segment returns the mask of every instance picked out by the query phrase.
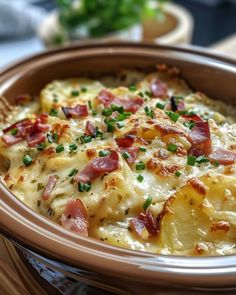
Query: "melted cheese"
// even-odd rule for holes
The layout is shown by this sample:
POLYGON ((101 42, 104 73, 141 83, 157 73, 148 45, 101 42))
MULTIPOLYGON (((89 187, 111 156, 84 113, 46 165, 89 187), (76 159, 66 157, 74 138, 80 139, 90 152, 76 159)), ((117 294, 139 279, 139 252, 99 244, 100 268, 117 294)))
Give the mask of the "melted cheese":
POLYGON ((89 236, 96 238, 111 244, 132 249, 165 254, 190 255, 222 255, 236 253, 235 244, 236 209, 235 205, 236 191, 236 165, 214 167, 210 162, 187 166, 187 154, 191 146, 187 136, 189 129, 183 125, 184 118, 180 116, 177 122, 173 122, 163 111, 155 107, 158 102, 168 104, 168 99, 150 98, 150 82, 154 79, 159 79, 167 84, 169 96, 175 95, 184 97, 186 109, 195 111, 204 116, 208 116, 213 148, 236 149, 235 109, 213 100, 200 93, 193 93, 184 80, 168 72, 157 72, 146 75, 140 72, 124 70, 115 77, 105 77, 98 81, 80 78, 51 82, 41 92, 39 102, 16 108, 8 120, 13 122, 40 112, 50 112, 57 109, 56 116, 49 116, 50 133, 56 132, 61 133, 58 142, 47 143, 47 147, 53 152, 40 151, 35 148, 29 148, 25 141, 9 147, 0 139, 0 147, 2 178, 5 183, 17 197, 34 210, 59 223, 60 219, 68 200, 80 198, 88 211, 89 219, 89 236), (119 169, 93 180, 90 192, 79 192, 77 185, 68 174, 73 169, 80 171, 93 159, 99 157, 99 151, 110 149, 119 149, 114 139, 134 132, 141 140, 133 145, 146 147, 147 152, 139 152, 134 164, 128 165, 123 157, 119 154, 119 169), (123 128, 115 128, 113 133, 107 132, 102 113, 103 107, 97 98, 99 92, 104 88, 108 89, 111 93, 123 99, 131 99, 142 94, 144 105, 135 113, 125 119, 123 128), (152 203, 149 208, 155 218, 164 211, 160 226, 160 234, 145 240, 130 231, 129 221, 140 213, 147 196, 152 196, 152 203), (94 116, 91 109, 88 116, 77 119, 66 119, 61 107, 73 107, 78 104, 88 104, 98 113, 94 116), (104 139, 97 138, 88 143, 79 143, 77 139, 85 133, 85 125, 88 120, 104 133, 104 139), (48 200, 42 201, 42 192, 50 175, 57 175, 58 180, 48 200), (199 194, 188 181, 194 178, 200 179, 207 189, 206 195, 199 194), (167 150, 168 143, 175 143, 183 153, 173 153, 167 150), (22 161, 25 154, 30 155, 34 161, 31 165, 25 166, 22 161), (136 170, 136 163, 141 161, 147 166, 141 171, 136 170), (153 119, 146 115, 145 106, 153 110, 153 119), (55 147, 63 143, 65 150, 56 154, 55 147), (78 147, 77 152, 70 152, 69 147, 74 142, 78 147), (129 90, 130 84, 136 84, 136 90, 129 90), (143 182, 136 180, 139 175, 143 176, 143 182), (180 177, 175 176, 176 170, 181 172, 180 177), (163 132, 163 130, 173 130, 170 132, 163 132))

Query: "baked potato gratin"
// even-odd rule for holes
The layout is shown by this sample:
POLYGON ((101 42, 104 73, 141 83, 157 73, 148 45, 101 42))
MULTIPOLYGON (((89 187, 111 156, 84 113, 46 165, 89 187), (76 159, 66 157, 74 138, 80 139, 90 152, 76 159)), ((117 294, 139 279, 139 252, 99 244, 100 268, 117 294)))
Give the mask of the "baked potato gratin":
POLYGON ((20 200, 37 212, 47 217, 79 235, 89 236, 110 244, 126 248, 170 255, 227 255, 236 253, 236 113, 235 108, 209 98, 204 93, 194 92, 180 76, 177 68, 168 68, 164 65, 158 65, 156 71, 148 75, 137 70, 123 70, 112 76, 101 77, 99 81, 85 78, 76 78, 60 81, 53 81, 44 88, 37 99, 27 95, 21 95, 16 98, 17 103, 3 125, 0 143, 1 169, 2 181, 20 200))

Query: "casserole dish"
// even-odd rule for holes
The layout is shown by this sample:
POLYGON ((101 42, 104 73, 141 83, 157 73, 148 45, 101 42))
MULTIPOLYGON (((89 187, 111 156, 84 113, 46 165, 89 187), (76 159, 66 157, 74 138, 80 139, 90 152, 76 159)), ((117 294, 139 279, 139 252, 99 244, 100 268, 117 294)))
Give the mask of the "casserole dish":
MULTIPOLYGON (((52 268, 65 272, 68 276, 100 286, 113 286, 113 291, 119 293, 123 292, 137 294, 141 293, 156 294, 164 288, 171 285, 182 293, 184 287, 188 293, 190 288, 195 289, 204 289, 223 292, 229 291, 236 287, 235 281, 236 273, 236 256, 214 257, 203 258, 166 256, 143 253, 123 249, 103 244, 98 241, 73 234, 34 212, 19 201, 1 184, 1 216, 0 225, 2 234, 9 238, 23 251, 45 263, 52 268)), ((148 70, 158 63, 164 63, 170 66, 177 66, 181 71, 182 75, 190 84, 193 88, 203 91, 212 97, 232 104, 236 103, 234 88, 236 80, 236 62, 232 60, 193 48, 180 48, 145 44, 117 43, 103 44, 94 44, 69 47, 50 51, 25 60, 4 70, 0 77, 0 94, 8 99, 11 104, 17 94, 22 93, 37 94, 49 82, 54 79, 60 79, 87 74, 92 75, 98 75, 110 73, 119 68, 136 67, 143 70, 148 70)))

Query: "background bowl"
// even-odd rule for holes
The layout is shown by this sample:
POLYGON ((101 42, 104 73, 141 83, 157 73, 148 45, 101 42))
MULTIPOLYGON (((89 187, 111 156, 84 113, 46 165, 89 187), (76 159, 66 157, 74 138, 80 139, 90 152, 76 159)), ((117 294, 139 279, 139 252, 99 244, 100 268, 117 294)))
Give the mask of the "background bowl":
MULTIPOLYGON (((68 276, 100 287, 109 288, 118 293, 122 292, 138 294, 156 294, 162 290, 177 288, 176 294, 183 294, 184 290, 189 294, 189 289, 204 289, 225 292, 236 287, 236 256, 214 257, 183 257, 156 255, 119 248, 104 244, 100 241, 80 236, 66 230, 53 222, 34 212, 15 197, 4 185, 0 183, 0 227, 1 233, 12 241, 24 254, 37 259, 53 269, 61 271, 68 276)), ((145 70, 154 70, 157 63, 163 63, 180 68, 182 75, 190 84, 194 88, 204 92, 216 99, 223 100, 228 103, 236 104, 236 94, 235 90, 236 78, 236 61, 195 48, 183 48, 145 44, 123 43, 98 43, 88 45, 72 46, 49 51, 29 58, 7 68, 0 75, 0 95, 5 96, 12 104, 16 95, 22 93, 37 94, 51 80, 83 75, 98 77, 103 74, 112 73, 117 69, 130 67, 145 70)))

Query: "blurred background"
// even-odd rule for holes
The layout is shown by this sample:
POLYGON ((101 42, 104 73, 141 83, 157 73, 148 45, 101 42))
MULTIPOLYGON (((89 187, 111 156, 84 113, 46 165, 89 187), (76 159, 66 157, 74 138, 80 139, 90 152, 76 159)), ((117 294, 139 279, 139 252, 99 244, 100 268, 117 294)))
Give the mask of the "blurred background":
POLYGON ((236 57, 236 0, 177 0, 173 1, 161 0, 64 0, 0 0, 0 69, 9 64, 19 59, 46 49, 78 42, 88 42, 98 39, 107 41, 118 40, 140 41, 145 40, 163 44, 178 45, 185 45, 192 44, 205 47, 210 47, 236 57))

